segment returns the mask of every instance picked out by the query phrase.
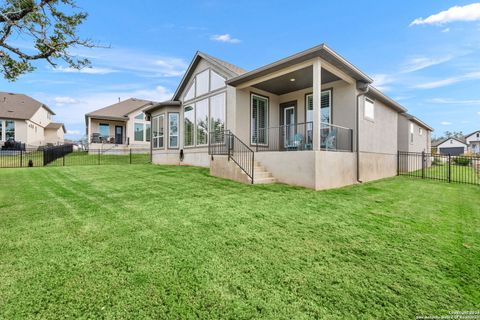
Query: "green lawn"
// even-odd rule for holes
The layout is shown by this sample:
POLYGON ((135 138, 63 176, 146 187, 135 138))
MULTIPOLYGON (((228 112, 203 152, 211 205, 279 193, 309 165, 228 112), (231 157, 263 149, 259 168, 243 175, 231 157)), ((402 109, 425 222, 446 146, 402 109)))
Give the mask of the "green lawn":
POLYGON ((476 184, 480 185, 480 172, 476 170, 471 166, 464 166, 452 164, 450 167, 446 164, 436 164, 429 167, 426 167, 423 172, 420 170, 409 172, 405 172, 401 175, 407 175, 419 177, 423 177, 431 179, 448 180, 449 175, 452 182, 476 184))
POLYGON ((444 315, 451 310, 480 310, 480 187, 401 177, 341 189, 318 192, 281 185, 246 185, 210 177, 207 170, 198 168, 143 165, 113 165, 4 169, 0 170, 0 319, 51 318, 141 318, 304 319, 414 319, 416 315, 444 315))

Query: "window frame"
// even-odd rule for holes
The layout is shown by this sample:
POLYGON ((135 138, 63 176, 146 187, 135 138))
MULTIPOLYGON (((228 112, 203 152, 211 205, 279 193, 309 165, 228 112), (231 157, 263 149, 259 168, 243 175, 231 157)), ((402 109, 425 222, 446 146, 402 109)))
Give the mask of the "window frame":
MULTIPOLYGON (((208 97, 209 101, 209 133, 212 132, 212 104, 211 102, 212 98, 223 95, 223 115, 224 117, 223 122, 224 120, 223 127, 223 133, 226 129, 227 123, 227 93, 226 91, 222 91, 208 97)), ((213 144, 220 144, 224 143, 224 139, 220 140, 222 141, 216 141, 213 143, 209 140, 209 143, 213 144)), ((210 135, 209 138, 210 140, 210 135)))
POLYGON ((99 123, 98 125, 99 135, 100 133, 101 137, 105 137, 109 138, 110 136, 110 124, 106 123, 99 123), (101 131, 102 126, 107 127, 108 129, 108 135, 104 136, 101 131))
POLYGON ((250 115, 249 119, 250 133, 250 145, 252 146, 256 146, 258 145, 263 147, 264 146, 268 146, 269 144, 269 137, 268 132, 267 130, 266 139, 266 143, 257 143, 253 142, 253 130, 252 126, 253 108, 253 99, 256 97, 261 99, 265 99, 267 101, 266 112, 266 129, 270 128, 269 127, 270 116, 269 115, 270 110, 269 97, 257 93, 251 92, 250 93, 250 115))
POLYGON ((165 118, 165 113, 161 113, 151 118, 153 119, 152 120, 151 124, 152 132, 152 142, 151 140, 152 145, 152 149, 158 150, 161 149, 165 149, 164 138, 165 132, 164 127, 165 129, 165 122, 164 124, 165 118), (155 121, 156 122, 157 130, 157 135, 155 135, 153 130, 155 121), (160 124, 164 125, 163 126, 163 131, 161 135, 160 133, 160 124), (155 147, 155 140, 158 140, 157 147, 155 147), (160 146, 160 141, 162 141, 162 146, 160 146))
POLYGON ((194 106, 195 132, 195 147, 204 147, 208 146, 209 139, 210 125, 210 97, 205 97, 207 98, 201 99, 199 100, 194 103, 195 107, 194 106), (197 104, 200 102, 204 102, 202 101, 206 101, 207 119, 207 124, 206 143, 204 144, 199 144, 198 141, 198 133, 197 112, 197 104))
POLYGON ((375 120, 375 100, 368 97, 365 97, 364 102, 363 115, 364 119, 369 121, 374 122, 375 120), (371 103, 372 107, 372 111, 373 117, 368 116, 366 111, 367 103, 367 102, 371 103))
MULTIPOLYGON (((330 108, 329 117, 330 123, 328 124, 333 124, 333 88, 329 88, 321 90, 321 95, 326 92, 329 91, 329 96, 330 108)), ((310 96, 312 99, 312 109, 313 107, 313 92, 311 92, 305 94, 305 98, 304 105, 305 103, 304 110, 305 110, 304 115, 304 122, 306 123, 311 122, 313 125, 314 120, 313 115, 312 113, 312 121, 307 121, 308 109, 308 100, 310 96)), ((320 121, 320 123, 324 123, 322 122, 320 121)), ((312 112, 313 114, 313 109, 312 112)))
POLYGON ((179 149, 180 145, 180 139, 179 141, 180 133, 180 127, 179 129, 180 123, 180 113, 178 112, 168 112, 167 115, 167 121, 168 139, 168 143, 167 148, 170 149, 179 149), (175 135, 171 135, 170 116, 172 115, 177 115, 177 134, 175 135), (176 147, 172 147, 170 142, 171 142, 170 138, 172 137, 177 137, 177 143, 176 147))
POLYGON ((195 107, 195 103, 189 103, 182 108, 183 118, 183 124, 182 128, 183 132, 183 147, 186 148, 195 148, 196 146, 196 120, 195 113, 196 115, 195 107), (190 107, 192 108, 193 120, 192 125, 193 123, 192 138, 192 144, 190 145, 185 145, 185 136, 186 138, 185 131, 185 108, 188 108, 186 107, 190 107))

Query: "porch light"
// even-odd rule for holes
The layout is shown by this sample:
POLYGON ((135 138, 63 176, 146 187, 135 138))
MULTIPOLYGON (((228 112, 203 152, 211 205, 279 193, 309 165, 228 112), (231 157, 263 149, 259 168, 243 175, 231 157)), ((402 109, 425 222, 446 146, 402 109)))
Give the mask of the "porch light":
POLYGON ((291 78, 290 81, 293 82, 297 79, 294 78, 291 78))

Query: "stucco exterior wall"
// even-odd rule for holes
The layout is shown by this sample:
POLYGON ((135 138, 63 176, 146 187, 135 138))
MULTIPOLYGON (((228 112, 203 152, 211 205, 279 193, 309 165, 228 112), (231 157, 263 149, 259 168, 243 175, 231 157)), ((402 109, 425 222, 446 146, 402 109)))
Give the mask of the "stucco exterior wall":
POLYGON ((315 164, 315 189, 320 190, 333 188, 337 188, 354 184, 356 183, 356 154, 352 152, 336 152, 316 151, 315 164))
POLYGON ((45 136, 45 144, 49 144, 60 145, 64 143, 64 133, 63 128, 58 128, 60 129, 46 129, 44 130, 45 136))
MULTIPOLYGON (((121 126, 123 127, 124 137, 124 141, 126 144, 126 139, 128 136, 126 133, 126 122, 120 121, 107 120, 91 119, 91 122, 90 135, 94 134, 92 133, 100 133, 100 127, 99 129, 100 124, 108 124, 109 126, 109 137, 114 137, 115 135, 115 126, 121 126)), ((130 141, 132 141, 132 138, 130 138, 130 141)), ((91 136, 89 137, 91 140, 91 136)))
POLYGON ((255 154, 255 160, 257 161, 269 171, 279 182, 311 188, 315 188, 315 151, 299 151, 297 152, 259 152, 255 154))
POLYGON ((413 121, 407 118, 403 115, 398 115, 398 151, 415 152, 419 153, 424 152, 430 153, 430 136, 431 132, 425 128, 422 127, 413 121), (411 136, 411 127, 413 124, 413 142, 411 136), (420 128, 422 129, 422 133, 420 135, 420 128))
POLYGON ((366 182, 385 178, 390 177, 397 175, 397 154, 388 154, 370 153, 360 152, 359 159, 359 169, 360 173, 359 177, 362 182, 366 182))

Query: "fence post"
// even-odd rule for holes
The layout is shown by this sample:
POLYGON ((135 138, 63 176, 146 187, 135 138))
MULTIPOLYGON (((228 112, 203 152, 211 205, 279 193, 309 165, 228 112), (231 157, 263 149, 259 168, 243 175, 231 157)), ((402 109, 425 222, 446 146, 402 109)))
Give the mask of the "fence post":
POLYGON ((230 157, 231 141, 231 136, 232 135, 228 134, 228 137, 227 142, 228 140, 227 149, 228 161, 230 161, 230 157))
POLYGON ((422 151, 422 179, 426 178, 425 177, 425 153, 426 152, 422 151))
POLYGON ((63 159, 62 158, 63 162, 63 166, 65 166, 65 152, 62 157, 63 159))
POLYGON ((401 151, 397 150, 397 176, 401 175, 400 174, 400 152, 401 151))
POLYGON ((451 156, 452 155, 448 154, 448 182, 451 183, 451 156))
POLYGON ((20 150, 20 167, 23 167, 23 150, 20 150))
POLYGON ((132 163, 132 149, 129 149, 129 159, 131 165, 132 163))

